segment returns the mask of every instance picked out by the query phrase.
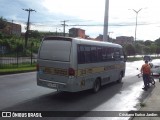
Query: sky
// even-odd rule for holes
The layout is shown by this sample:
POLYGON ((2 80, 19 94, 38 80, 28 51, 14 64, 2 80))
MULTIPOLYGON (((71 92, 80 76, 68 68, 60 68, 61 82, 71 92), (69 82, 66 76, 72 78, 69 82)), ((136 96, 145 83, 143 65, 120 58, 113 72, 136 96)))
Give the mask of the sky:
MULTIPOLYGON (((79 28, 84 29, 86 34, 93 38, 97 37, 99 34, 103 34, 104 17, 105 5, 105 0, 0 0, 0 16, 1 16, 11 22, 17 23, 22 25, 22 30, 24 33, 28 16, 28 12, 21 9, 32 9, 36 11, 31 12, 30 19, 31 24, 30 29, 34 30, 56 32, 63 32, 63 25, 62 27, 63 22, 61 21, 66 21, 66 31, 67 33, 71 27, 79 28)), ((108 24, 109 24, 108 28, 109 36, 115 38, 118 36, 131 36, 135 37, 136 12, 133 12, 142 9, 137 15, 137 29, 136 36, 137 40, 151 40, 153 41, 160 38, 160 14, 159 16, 160 9, 159 5, 160 1, 158 0, 109 0, 109 19, 108 24)))

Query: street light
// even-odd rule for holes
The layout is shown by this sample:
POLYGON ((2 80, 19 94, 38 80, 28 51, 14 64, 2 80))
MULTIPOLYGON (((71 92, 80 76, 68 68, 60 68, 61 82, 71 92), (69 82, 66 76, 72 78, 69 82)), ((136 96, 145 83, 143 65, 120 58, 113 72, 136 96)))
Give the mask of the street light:
POLYGON ((142 8, 137 11, 133 9, 129 9, 129 10, 133 10, 136 14, 136 19, 135 32, 135 45, 136 43, 136 38, 137 26, 137 22, 138 14, 142 9, 142 8))

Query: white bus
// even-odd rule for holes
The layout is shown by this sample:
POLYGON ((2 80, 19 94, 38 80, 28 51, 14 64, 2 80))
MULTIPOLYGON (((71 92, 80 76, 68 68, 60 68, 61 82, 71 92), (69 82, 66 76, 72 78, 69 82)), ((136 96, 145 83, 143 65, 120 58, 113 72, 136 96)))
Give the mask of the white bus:
POLYGON ((84 90, 91 89, 95 92, 99 91, 100 87, 108 83, 115 81, 121 82, 125 74, 125 59, 121 45, 111 43, 107 42, 103 42, 91 40, 87 40, 78 38, 60 37, 54 37, 50 36, 43 39, 39 50, 37 62, 37 85, 54 89, 61 91, 76 92, 84 90))

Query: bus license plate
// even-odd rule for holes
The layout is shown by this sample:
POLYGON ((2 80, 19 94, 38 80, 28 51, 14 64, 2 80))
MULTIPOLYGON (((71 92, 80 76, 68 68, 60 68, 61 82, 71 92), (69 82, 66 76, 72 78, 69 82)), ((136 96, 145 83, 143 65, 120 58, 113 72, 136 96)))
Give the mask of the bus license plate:
POLYGON ((52 83, 48 83, 47 86, 52 88, 56 88, 58 86, 56 84, 52 83))

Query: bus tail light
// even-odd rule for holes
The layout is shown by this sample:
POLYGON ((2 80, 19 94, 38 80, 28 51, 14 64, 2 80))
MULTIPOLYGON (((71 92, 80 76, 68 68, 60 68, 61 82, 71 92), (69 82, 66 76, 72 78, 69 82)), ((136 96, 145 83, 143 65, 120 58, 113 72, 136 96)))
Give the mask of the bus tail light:
POLYGON ((73 68, 69 68, 68 71, 68 75, 71 76, 75 76, 75 70, 73 68))

